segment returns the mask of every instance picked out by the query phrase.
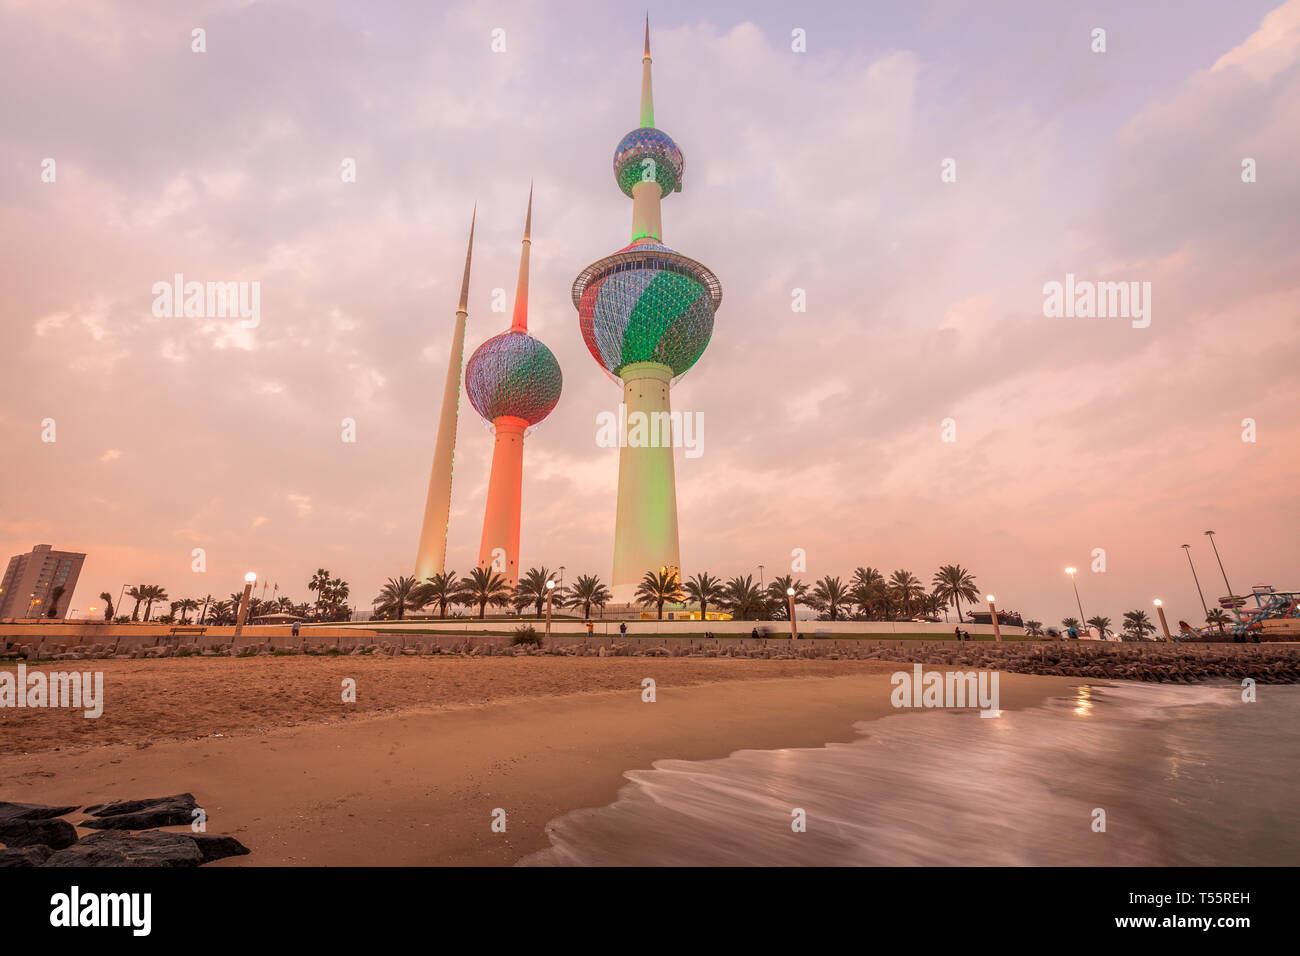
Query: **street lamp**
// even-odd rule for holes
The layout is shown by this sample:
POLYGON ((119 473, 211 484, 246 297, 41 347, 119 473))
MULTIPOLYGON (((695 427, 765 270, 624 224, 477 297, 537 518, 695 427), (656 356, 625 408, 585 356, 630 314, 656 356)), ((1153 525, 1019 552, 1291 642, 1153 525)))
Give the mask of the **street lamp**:
POLYGON ((1240 621, 1240 614, 1237 608, 1234 594, 1229 583, 1219 555, 1217 549, 1214 539, 1215 531, 1208 530, 1203 533, 1210 538, 1211 544, 1213 549, 1227 588, 1229 600, 1232 602, 1232 610, 1235 617, 1240 621))
POLYGON ((1167 623, 1161 599, 1155 599, 1153 603, 1156 608, 1166 643, 1171 641, 1171 635, 1167 623))
POLYGON ((1185 550, 1201 602, 1207 619, 1208 619, 1208 609, 1195 570, 1190 554, 1190 544, 1184 544, 1180 546, 1185 550))
POLYGON ((252 590, 257 578, 256 572, 249 571, 245 576, 246 585, 242 595, 238 611, 236 627, 234 636, 236 640, 241 636, 247 613, 252 590))
POLYGON ((1086 620, 1079 595, 1076 577, 1077 569, 1070 567, 1065 569, 1066 573, 1070 575, 1074 589, 1077 604, 1080 614, 1080 628, 1082 629, 1085 625, 1086 620))
POLYGON ((995 641, 1001 642, 1000 628, 997 613, 995 606, 995 599, 994 595, 990 594, 985 596, 990 610, 992 624, 994 631, 995 641))
POLYGON ((798 639, 795 610, 795 605, 794 598, 796 593, 794 587, 788 587, 786 591, 788 599, 789 610, 789 614, 791 625, 791 639, 798 639))
POLYGON ((554 591, 556 585, 554 580, 546 580, 547 601, 545 635, 548 642, 549 642, 551 627, 552 602, 554 591))
POLYGON ((758 567, 760 579, 760 590, 763 586, 763 579, 764 565, 760 564, 758 567))

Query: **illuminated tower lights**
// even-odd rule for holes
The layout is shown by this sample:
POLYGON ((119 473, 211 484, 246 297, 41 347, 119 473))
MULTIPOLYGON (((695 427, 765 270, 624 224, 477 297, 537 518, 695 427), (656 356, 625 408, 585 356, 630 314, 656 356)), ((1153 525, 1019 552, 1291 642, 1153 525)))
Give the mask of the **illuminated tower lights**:
POLYGON ((527 304, 532 198, 530 190, 513 317, 510 329, 484 342, 473 354, 466 366, 466 390, 476 411, 494 427, 495 440, 478 566, 501 572, 511 588, 518 582, 523 449, 525 430, 546 418, 558 403, 562 388, 562 373, 551 349, 529 334, 527 304))
MULTIPOLYGON (((587 267, 575 280, 572 292, 584 341, 596 361, 623 384, 623 399, 629 419, 637 411, 650 415, 670 412, 670 385, 697 362, 710 340, 722 293, 718 278, 703 265, 668 248, 662 241, 661 199, 681 189, 685 158, 671 137, 654 126, 648 17, 643 58, 640 126, 623 137, 615 151, 613 165, 617 185, 633 200, 632 243, 587 267)), ((672 442, 663 447, 621 447, 612 586, 615 601, 628 601, 646 571, 681 569, 672 442)))

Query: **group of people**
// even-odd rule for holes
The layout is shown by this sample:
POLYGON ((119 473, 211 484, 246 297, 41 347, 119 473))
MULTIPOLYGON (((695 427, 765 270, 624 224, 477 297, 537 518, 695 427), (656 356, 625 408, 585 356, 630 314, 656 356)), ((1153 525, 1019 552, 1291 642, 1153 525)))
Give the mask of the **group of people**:
POLYGON ((962 630, 959 626, 954 629, 955 638, 960 641, 967 641, 971 640, 970 634, 968 631, 962 630))

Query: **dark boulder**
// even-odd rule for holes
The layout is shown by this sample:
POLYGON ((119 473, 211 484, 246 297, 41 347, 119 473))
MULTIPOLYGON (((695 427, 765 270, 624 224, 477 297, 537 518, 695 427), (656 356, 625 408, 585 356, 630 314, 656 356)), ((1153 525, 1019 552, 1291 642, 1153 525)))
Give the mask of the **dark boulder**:
POLYGON ((40 866, 54 853, 48 846, 36 845, 14 849, 0 849, 0 868, 12 868, 19 867, 40 866))
POLYGON ((50 806, 0 801, 0 824, 12 820, 38 820, 49 819, 70 813, 78 809, 78 805, 64 806, 50 806))
POLYGON ((198 867, 203 861, 203 856, 195 840, 187 834, 164 832, 149 832, 130 834, 114 830, 88 835, 72 846, 54 853, 43 865, 48 867, 198 867))
POLYGON ((32 820, 18 819, 0 823, 0 842, 11 849, 42 845, 57 850, 73 845, 78 839, 77 831, 70 823, 57 819, 44 819, 32 820))
POLYGON ((175 825, 188 825, 194 821, 193 811, 198 807, 194 797, 190 792, 165 797, 142 800, 120 801, 88 808, 93 818, 82 821, 79 825, 87 828, 105 830, 142 830, 175 825))

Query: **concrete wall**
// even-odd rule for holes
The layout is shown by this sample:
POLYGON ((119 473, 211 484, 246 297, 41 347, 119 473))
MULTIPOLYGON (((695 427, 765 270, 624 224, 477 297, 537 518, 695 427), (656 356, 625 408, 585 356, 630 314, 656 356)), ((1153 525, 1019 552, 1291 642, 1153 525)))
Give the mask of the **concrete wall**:
MULTIPOLYGON (((596 635, 619 635, 619 623, 627 623, 629 635, 649 635, 700 634, 707 630, 717 635, 749 635, 754 627, 766 628, 770 637, 790 637, 789 621, 671 621, 645 620, 619 621, 594 619, 596 635)), ((800 620, 796 622, 801 636, 834 635, 862 635, 882 638, 897 635, 952 635, 956 624, 932 624, 905 622, 823 621, 800 620)), ((391 630, 419 630, 451 633, 488 630, 512 632, 521 625, 532 625, 540 634, 545 629, 545 618, 527 617, 493 621, 464 618, 410 622, 372 621, 360 626, 372 629, 391 630)), ((586 634, 585 622, 573 619, 552 619, 551 634, 586 634)), ((966 624, 961 627, 972 635, 993 635, 993 625, 966 624)), ((1023 637, 1026 629, 1002 625, 1002 637, 1023 637)))

